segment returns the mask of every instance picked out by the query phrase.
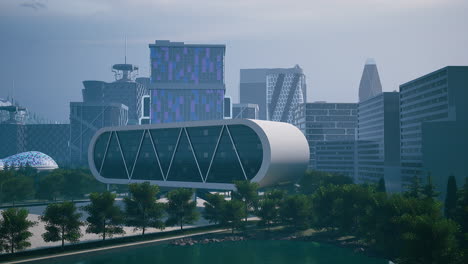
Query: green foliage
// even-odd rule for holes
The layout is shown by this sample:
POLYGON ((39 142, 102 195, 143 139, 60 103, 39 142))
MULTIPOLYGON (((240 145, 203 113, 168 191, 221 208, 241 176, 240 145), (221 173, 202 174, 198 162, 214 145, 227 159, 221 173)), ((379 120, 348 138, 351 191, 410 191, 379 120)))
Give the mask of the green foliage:
POLYGON ((144 235, 147 227, 151 227, 155 228, 164 229, 164 224, 162 220, 164 212, 164 208, 163 204, 157 202, 156 196, 159 192, 159 187, 156 185, 151 185, 148 181, 140 184, 134 183, 129 185, 130 197, 126 197, 124 200, 126 211, 126 219, 127 225, 135 227, 135 230, 142 229, 142 235, 144 235))
POLYGON ((299 183, 300 186, 299 191, 302 193, 307 195, 312 194, 321 186, 350 184, 353 183, 352 178, 338 174, 334 174, 320 171, 308 170, 300 180, 299 183))
POLYGON ((89 171, 81 169, 56 169, 43 177, 39 182, 38 197, 47 199, 54 200, 58 197, 62 197, 66 199, 77 199, 82 198, 85 194, 104 190, 104 184, 99 182, 91 175, 89 171))
POLYGON ((268 227, 268 230, 272 224, 280 221, 280 209, 283 203, 286 196, 286 192, 279 190, 272 190, 272 191, 265 193, 263 199, 261 199, 258 205, 256 215, 260 218, 259 225, 268 227))
POLYGON ((223 214, 224 206, 226 202, 223 196, 218 194, 214 194, 208 193, 206 197, 206 201, 204 204, 205 207, 203 213, 203 217, 211 223, 215 223, 216 224, 221 222, 223 217, 223 214))
POLYGON ((420 180, 418 176, 414 175, 411 180, 411 182, 409 186, 408 185, 408 189, 405 193, 406 198, 407 197, 414 198, 420 198, 422 195, 422 188, 420 182, 420 180))
POLYGON ((50 204, 47 206, 43 216, 41 216, 41 220, 45 222, 45 226, 46 232, 42 236, 45 242, 49 242, 62 241, 62 247, 64 246, 64 242, 67 241, 74 243, 79 241, 79 239, 82 235, 80 229, 81 226, 84 225, 80 220, 82 214, 77 212, 77 209, 74 203, 67 201, 60 203, 50 204))
POLYGON ((454 175, 452 175, 448 177, 447 188, 444 206, 444 213, 445 217, 449 219, 453 219, 455 218, 455 214, 457 202, 457 186, 456 179, 454 175))
POLYGON ((2 245, 1 249, 8 252, 13 253, 17 250, 21 250, 26 248, 31 245, 28 240, 33 234, 29 232, 29 228, 35 225, 36 223, 27 219, 29 213, 27 209, 12 208, 2 211, 2 217, 3 218, 0 222, 0 245, 2 245))
POLYGON ((245 221, 247 221, 247 219, 249 212, 251 212, 255 210, 259 198, 258 195, 258 187, 259 189, 258 183, 246 181, 237 181, 235 182, 236 190, 232 192, 232 199, 239 200, 243 202, 244 203, 245 215, 245 221))
POLYGON ((193 195, 194 195, 194 191, 190 189, 177 189, 168 193, 168 203, 166 209, 168 215, 168 219, 166 221, 166 225, 171 226, 178 225, 182 231, 184 224, 191 224, 195 222, 199 218, 199 214, 196 210, 196 202, 191 200, 193 195))
POLYGON ((465 178, 465 183, 462 189, 459 191, 457 204, 455 212, 455 221, 459 224, 461 233, 460 238, 461 244, 465 251, 464 255, 468 260, 468 178, 465 178))
POLYGON ((398 259, 398 263, 407 264, 413 264, 438 263, 442 264, 449 263, 455 263, 458 258, 458 253, 457 242, 455 236, 457 229, 456 223, 448 219, 438 218, 428 215, 414 215, 404 214, 399 219, 399 223, 404 231, 401 235, 401 248, 402 250, 398 259))
POLYGON ((34 197, 34 182, 32 178, 20 174, 16 173, 4 181, 0 183, 0 189, 2 197, 2 201, 8 201, 12 202, 26 200, 26 199, 34 197))
POLYGON ((123 234, 124 232, 122 225, 124 222, 124 217, 123 213, 119 207, 115 205, 115 194, 108 192, 101 193, 91 193, 90 198, 90 204, 82 208, 90 215, 87 218, 88 226, 85 232, 89 233, 100 234, 103 238, 104 241, 107 236, 111 237, 115 234, 123 234))
POLYGON ((311 210, 312 208, 310 199, 305 195, 300 194, 296 194, 288 197, 285 199, 280 210, 280 215, 283 223, 297 230, 302 230, 308 228, 310 223, 311 215, 311 210))
POLYGON ((432 199, 437 198, 440 194, 440 193, 435 191, 435 187, 433 183, 432 184, 432 179, 430 175, 428 175, 427 179, 427 183, 423 186, 421 194, 422 194, 424 198, 428 199, 432 199))
POLYGON ((246 211, 244 207, 245 205, 242 201, 236 200, 228 200, 230 201, 225 201, 224 205, 222 208, 222 213, 221 224, 227 226, 231 228, 231 229, 233 233, 235 229, 239 229, 243 227, 245 223, 241 220, 246 216, 246 211))

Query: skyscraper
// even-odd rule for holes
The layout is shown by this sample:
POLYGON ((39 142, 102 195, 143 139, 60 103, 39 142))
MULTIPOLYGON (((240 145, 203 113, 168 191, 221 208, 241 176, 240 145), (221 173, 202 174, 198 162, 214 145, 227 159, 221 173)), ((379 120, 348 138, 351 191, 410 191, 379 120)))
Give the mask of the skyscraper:
POLYGON ((233 108, 232 111, 233 113, 232 118, 234 119, 239 118, 254 119, 258 119, 258 115, 259 109, 258 105, 254 104, 233 104, 233 108))
POLYGON ((268 70, 266 78, 267 106, 267 119, 273 121, 293 123, 294 110, 298 105, 306 102, 306 80, 302 70, 297 64, 295 67, 286 69, 272 69, 268 70))
POLYGON ((468 146, 468 141, 461 131, 468 131, 468 105, 466 101, 468 97, 468 66, 448 66, 401 85, 400 86, 400 116, 401 138, 401 171, 404 185, 408 185, 411 181, 412 177, 416 176, 424 180, 430 172, 437 187, 442 192, 446 185, 446 179, 452 172, 461 183, 468 172, 467 166, 466 150, 462 146, 468 146))
POLYGON ((301 104, 295 109, 294 125, 300 129, 304 134, 309 144, 310 154, 309 168, 333 172, 339 172, 350 176, 354 176, 354 156, 355 130, 357 126, 357 104, 353 103, 336 103, 317 102, 301 104))
POLYGON ((385 92, 360 102, 358 108, 358 115, 357 144, 358 162, 357 183, 377 183, 381 178, 385 178, 386 187, 388 191, 393 192, 401 191, 401 177, 399 169, 400 165, 400 138, 399 103, 399 92, 385 92))
POLYGON ((134 65, 130 64, 115 64, 113 67, 113 71, 115 75, 115 81, 110 83, 99 81, 83 81, 84 89, 82 90, 83 98, 83 102, 97 104, 101 104, 113 103, 122 104, 128 107, 128 124, 133 125, 138 124, 143 115, 142 110, 142 97, 148 94, 148 90, 145 84, 147 80, 146 78, 138 78, 138 83, 135 79, 137 69, 139 68, 134 65))
POLYGON ((368 59, 365 64, 359 87, 359 102, 364 101, 381 93, 382 93, 382 84, 381 86, 379 75, 376 64, 374 59, 368 59))
POLYGON ((188 121, 223 119, 224 114, 223 103, 225 93, 224 70, 225 51, 226 49, 225 45, 203 44, 186 44, 182 42, 173 42, 166 40, 157 40, 154 44, 150 44, 151 76, 151 123, 164 123, 188 121))
POLYGON ((241 104, 254 104, 258 105, 259 110, 258 115, 258 119, 263 120, 267 120, 267 107, 266 76, 269 69, 263 68, 259 69, 241 69, 240 74, 239 99, 241 104))

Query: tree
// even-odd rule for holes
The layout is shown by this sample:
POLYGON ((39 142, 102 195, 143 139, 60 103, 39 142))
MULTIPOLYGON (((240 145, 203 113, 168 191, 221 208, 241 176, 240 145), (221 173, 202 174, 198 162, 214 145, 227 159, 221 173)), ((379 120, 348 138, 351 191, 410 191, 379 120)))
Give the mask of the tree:
POLYGON ((37 223, 27 219, 29 212, 25 209, 13 208, 9 208, 2 212, 3 219, 0 223, 0 236, 2 241, 3 249, 13 254, 16 250, 21 250, 30 246, 29 238, 33 235, 28 229, 37 223))
POLYGON ((455 212, 457 203, 457 188, 456 179, 454 175, 450 175, 448 179, 447 188, 444 207, 444 214, 446 218, 451 219, 453 220, 455 216, 455 212))
POLYGON ((281 206, 280 214, 283 222, 288 225, 292 227, 296 230, 301 230, 305 229, 309 226, 309 222, 311 217, 311 205, 310 201, 306 195, 299 194, 297 195, 290 196, 285 199, 282 208, 281 206))
POLYGON ((423 186, 422 193, 423 197, 427 199, 431 199, 431 200, 438 197, 440 193, 435 191, 435 187, 436 188, 432 182, 432 177, 431 179, 430 173, 427 178, 427 183, 423 186))
POLYGON ((266 225, 269 231, 272 223, 278 219, 279 215, 279 208, 277 207, 277 203, 272 199, 267 198, 260 201, 259 206, 257 211, 257 215, 260 219, 259 225, 266 225))
POLYGON ((14 202, 23 200, 34 197, 34 183, 32 178, 21 175, 16 174, 15 176, 8 179, 2 183, 2 194, 5 201, 9 201, 14 202))
POLYGON ((172 191, 168 193, 168 204, 166 208, 166 211, 168 215, 168 219, 166 221, 166 225, 171 226, 177 225, 180 226, 180 229, 183 230, 183 224, 191 224, 195 222, 199 218, 199 214, 196 210, 196 202, 191 200, 193 195, 194 195, 194 191, 190 189, 185 189, 181 188, 172 191))
POLYGON ((135 230, 142 229, 142 235, 144 235, 147 227, 151 227, 155 228, 164 229, 164 224, 161 219, 164 213, 164 206, 156 201, 156 196, 159 192, 159 187, 156 185, 151 185, 148 181, 140 184, 134 183, 129 185, 130 197, 126 197, 124 200, 126 211, 126 219, 127 225, 136 227, 135 230))
POLYGON ((286 196, 284 191, 278 190, 273 190, 264 194, 263 200, 260 200, 258 208, 256 214, 260 219, 259 224, 264 225, 269 229, 274 222, 278 222, 280 219, 280 209, 283 202, 286 196))
POLYGON ((122 227, 124 220, 123 214, 120 208, 115 205, 115 194, 108 192, 101 193, 90 193, 90 204, 84 206, 84 210, 89 213, 89 217, 87 217, 88 226, 86 230, 87 233, 101 234, 104 241, 107 236, 111 237, 115 234, 121 234, 125 233, 122 227))
POLYGON ((383 176, 382 178, 380 178, 378 183, 377 186, 376 191, 379 192, 386 193, 386 189, 385 180, 383 176))
POLYGON ((58 197, 63 196, 63 185, 64 179, 63 174, 54 170, 50 173, 41 178, 38 185, 37 196, 37 198, 42 199, 54 200, 55 201, 58 197))
POLYGON ((62 249, 64 246, 64 242, 67 241, 74 243, 79 241, 79 239, 82 235, 80 229, 81 226, 84 225, 80 220, 82 214, 77 212, 77 209, 74 203, 66 201, 61 203, 50 204, 47 206, 43 216, 40 216, 41 220, 45 222, 45 226, 46 232, 42 236, 45 242, 50 242, 61 241, 62 249))
POLYGON ((245 223, 241 220, 245 217, 246 211, 244 207, 245 205, 242 201, 236 200, 228 200, 230 201, 226 201, 223 207, 222 214, 221 224, 222 224, 231 228, 232 233, 233 233, 235 229, 240 229, 245 223))
POLYGON ((353 182, 352 178, 339 174, 334 174, 327 172, 318 171, 312 170, 308 170, 303 176, 300 180, 299 183, 300 188, 299 189, 301 193, 307 195, 312 194, 321 186, 334 185, 338 185, 352 184, 353 182))
POLYGON ((214 194, 208 193, 206 197, 205 208, 203 212, 203 217, 211 223, 215 223, 216 224, 221 222, 223 215, 223 211, 226 201, 222 195, 218 194, 214 194))
POLYGON ((241 201, 244 203, 245 217, 245 221, 247 221, 247 219, 249 212, 255 209, 258 201, 258 187, 259 189, 258 183, 246 181, 236 181, 235 184, 236 190, 232 192, 232 199, 236 199, 241 201))
POLYGON ((458 224, 459 224, 462 237, 460 240, 462 241, 462 247, 465 248, 465 255, 468 259, 468 220, 467 222, 468 216, 468 177, 466 178, 465 179, 465 183, 463 187, 459 192, 456 210, 455 211, 455 219, 458 224))
POLYGON ((408 189, 405 193, 406 196, 412 198, 420 198, 421 196, 422 189, 420 184, 420 180, 418 176, 414 175, 412 178, 411 183, 408 187, 408 189))

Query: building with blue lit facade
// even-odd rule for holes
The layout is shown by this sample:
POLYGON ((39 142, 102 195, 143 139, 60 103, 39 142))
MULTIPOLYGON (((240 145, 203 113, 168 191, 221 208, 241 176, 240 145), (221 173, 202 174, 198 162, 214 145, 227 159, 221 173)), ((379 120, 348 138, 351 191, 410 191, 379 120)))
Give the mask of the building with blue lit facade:
POLYGON ((41 152, 35 151, 29 151, 27 152, 19 153, 5 158, 0 160, 0 171, 5 167, 17 169, 23 167, 30 166, 40 171, 45 170, 53 170, 58 168, 57 163, 49 156, 41 152))
POLYGON ((165 40, 157 40, 154 44, 150 44, 151 78, 151 108, 150 119, 152 124, 189 121, 212 120, 218 120, 223 119, 223 103, 225 92, 224 71, 225 45, 199 44, 186 44, 182 42, 172 42, 165 40))

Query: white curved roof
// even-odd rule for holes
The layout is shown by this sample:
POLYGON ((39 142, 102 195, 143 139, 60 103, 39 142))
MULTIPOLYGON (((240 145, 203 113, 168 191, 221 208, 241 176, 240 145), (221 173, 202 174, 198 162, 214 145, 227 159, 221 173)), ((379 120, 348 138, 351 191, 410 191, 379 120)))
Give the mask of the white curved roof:
POLYGON ((39 170, 50 170, 57 169, 58 167, 57 163, 49 156, 41 152, 35 151, 28 151, 30 152, 25 152, 13 155, 0 160, 1 170, 4 165, 17 168, 22 166, 24 167, 28 165, 33 167, 39 170))
POLYGON ((203 182, 179 181, 172 181, 166 178, 163 180, 136 180, 132 175, 128 175, 128 179, 103 177, 100 173, 102 167, 98 164, 94 164, 94 149, 98 138, 105 133, 117 131, 138 131, 151 130, 169 128, 183 128, 200 127, 219 126, 244 125, 253 130, 260 140, 263 153, 263 159, 260 167, 258 171, 250 181, 259 183, 260 187, 269 186, 282 182, 299 178, 306 170, 309 159, 309 145, 303 133, 296 127, 288 123, 245 119, 230 119, 226 120, 220 120, 172 123, 134 126, 116 127, 107 127, 99 130, 94 136, 89 146, 88 155, 89 165, 92 173, 101 182, 112 184, 127 184, 130 182, 142 182, 146 181, 166 187, 176 187, 233 190, 235 186, 231 183, 211 182, 205 178, 203 182))

